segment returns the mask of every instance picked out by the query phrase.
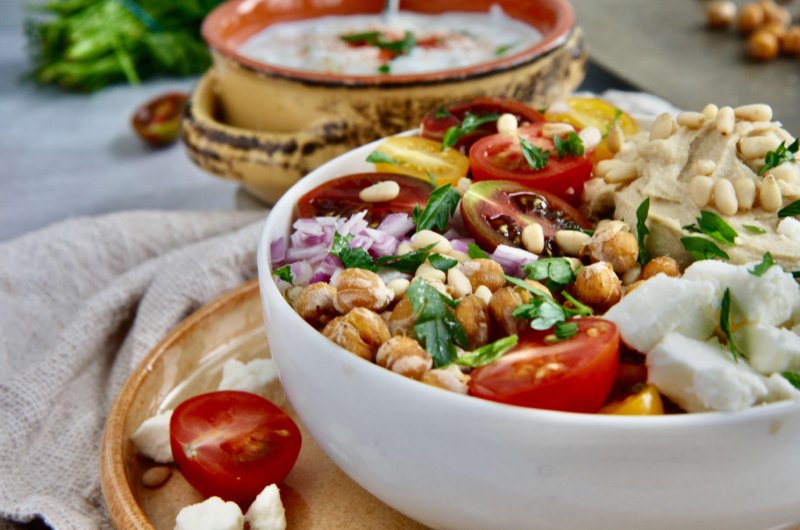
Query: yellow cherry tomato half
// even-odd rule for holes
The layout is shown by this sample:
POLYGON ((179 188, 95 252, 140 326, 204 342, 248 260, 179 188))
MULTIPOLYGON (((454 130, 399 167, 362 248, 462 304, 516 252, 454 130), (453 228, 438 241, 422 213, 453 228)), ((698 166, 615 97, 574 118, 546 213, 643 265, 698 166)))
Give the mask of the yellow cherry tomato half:
POLYGON ((442 151, 442 143, 419 137, 393 137, 380 144, 376 150, 394 161, 394 163, 382 162, 375 164, 376 171, 409 175, 429 182, 433 180, 436 187, 448 184, 455 186, 459 179, 466 176, 469 168, 469 158, 452 147, 442 151))
POLYGON ((638 126, 636 120, 626 113, 621 111, 611 104, 599 98, 575 97, 570 97, 563 100, 571 108, 571 112, 562 112, 554 113, 549 111, 544 114, 547 121, 568 123, 579 129, 591 126, 598 128, 603 135, 603 140, 594 151, 593 160, 596 162, 613 156, 607 145, 606 137, 608 130, 614 122, 615 117, 626 137, 638 132, 638 126))
POLYGON ((658 391, 654 385, 646 385, 642 390, 621 400, 610 403, 604 406, 599 412, 603 414, 622 415, 660 415, 664 414, 663 402, 658 391))

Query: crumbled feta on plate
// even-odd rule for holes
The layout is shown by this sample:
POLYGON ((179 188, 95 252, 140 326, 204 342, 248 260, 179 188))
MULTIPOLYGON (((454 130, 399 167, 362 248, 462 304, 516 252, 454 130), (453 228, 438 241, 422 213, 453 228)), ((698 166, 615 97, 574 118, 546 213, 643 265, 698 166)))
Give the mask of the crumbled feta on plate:
POLYGON ((247 511, 245 518, 249 525, 250 530, 286 530, 286 524, 285 511, 281 500, 279 488, 274 484, 266 487, 256 498, 247 511))
POLYGON ((136 430, 131 436, 131 440, 139 453, 150 458, 156 462, 165 464, 174 462, 171 449, 169 427, 173 410, 168 410, 163 412, 145 420, 136 430))
POLYGON ((218 497, 211 497, 202 502, 185 507, 178 513, 174 530, 242 530, 244 526, 244 519, 240 507, 234 502, 226 502, 218 497))
POLYGON ((235 390, 253 393, 259 395, 263 395, 267 384, 275 380, 277 376, 277 371, 273 359, 255 359, 245 364, 235 358, 227 361, 223 367, 223 373, 221 381, 218 386, 218 390, 235 390))

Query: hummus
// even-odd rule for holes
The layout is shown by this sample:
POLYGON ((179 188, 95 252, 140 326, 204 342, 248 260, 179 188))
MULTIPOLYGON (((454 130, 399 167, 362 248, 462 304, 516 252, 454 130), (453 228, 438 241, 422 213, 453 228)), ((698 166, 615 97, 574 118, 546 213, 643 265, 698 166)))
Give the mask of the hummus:
POLYGON ((645 198, 650 197, 647 246, 653 256, 669 255, 685 266, 693 260, 680 241, 681 236, 700 236, 681 228, 695 223, 702 209, 711 211, 721 216, 738 234, 735 245, 718 244, 730 257, 730 262, 736 264, 759 261, 765 252, 770 252, 775 260, 787 270, 800 270, 800 230, 793 230, 795 223, 800 226, 794 219, 780 219, 775 208, 765 209, 760 204, 761 188, 766 178, 775 179, 780 190, 782 207, 800 198, 800 168, 797 163, 787 162, 759 177, 758 172, 765 162, 763 154, 756 158, 747 158, 745 154, 753 155, 751 138, 764 137, 756 142, 776 148, 783 142, 788 146, 794 139, 776 122, 757 122, 737 120, 731 133, 726 135, 718 131, 715 121, 706 117, 703 124, 695 128, 673 125, 673 132, 663 139, 650 139, 650 133, 644 132, 628 139, 614 159, 635 166, 638 177, 625 183, 610 183, 599 177, 587 183, 584 197, 589 213, 596 216, 613 210, 613 216, 624 221, 635 230, 637 208, 645 198), (725 216, 717 206, 712 193, 707 204, 698 205, 691 192, 690 182, 699 175, 709 177, 714 183, 723 178, 733 183, 747 178, 754 183, 755 201, 749 206, 747 199, 739 201, 737 213, 725 216))

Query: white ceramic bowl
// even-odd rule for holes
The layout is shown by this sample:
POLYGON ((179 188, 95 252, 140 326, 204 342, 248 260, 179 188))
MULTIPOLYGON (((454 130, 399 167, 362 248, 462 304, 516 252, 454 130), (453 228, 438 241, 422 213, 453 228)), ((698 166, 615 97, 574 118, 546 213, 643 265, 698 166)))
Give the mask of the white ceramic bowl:
POLYGON ((786 402, 734 413, 711 413, 648 417, 609 416, 565 413, 521 408, 458 395, 405 378, 362 359, 332 343, 300 318, 279 292, 271 278, 269 242, 289 232, 298 198, 327 179, 373 168, 364 161, 377 142, 351 151, 319 168, 292 187, 275 206, 267 220, 258 248, 258 270, 268 341, 290 402, 318 443, 343 471, 381 500, 405 514, 433 528, 466 530, 607 528, 616 530, 672 528, 735 529, 791 528, 800 522, 800 404, 786 402))

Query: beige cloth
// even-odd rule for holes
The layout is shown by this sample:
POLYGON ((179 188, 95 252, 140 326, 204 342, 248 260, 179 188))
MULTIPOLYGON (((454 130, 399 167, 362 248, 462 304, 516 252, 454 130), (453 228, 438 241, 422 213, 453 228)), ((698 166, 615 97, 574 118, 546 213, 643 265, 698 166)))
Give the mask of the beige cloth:
POLYGON ((109 528, 101 494, 99 476, 99 451, 106 414, 132 369, 169 330, 199 306, 256 276, 255 249, 264 212, 188 213, 134 212, 67 221, 0 245, 0 528, 17 528, 8 521, 26 522, 38 517, 57 529, 109 528))

